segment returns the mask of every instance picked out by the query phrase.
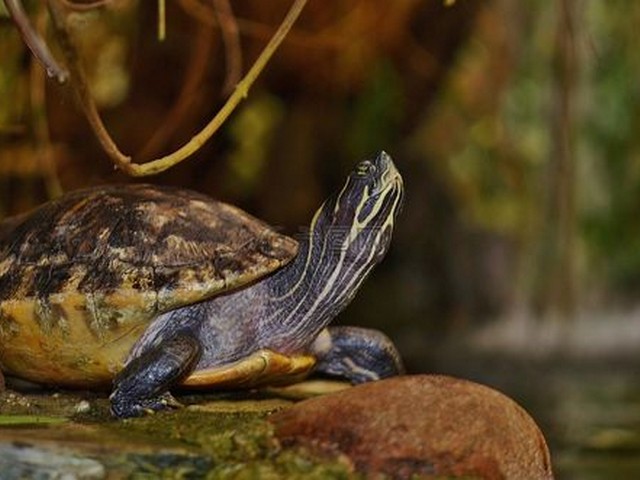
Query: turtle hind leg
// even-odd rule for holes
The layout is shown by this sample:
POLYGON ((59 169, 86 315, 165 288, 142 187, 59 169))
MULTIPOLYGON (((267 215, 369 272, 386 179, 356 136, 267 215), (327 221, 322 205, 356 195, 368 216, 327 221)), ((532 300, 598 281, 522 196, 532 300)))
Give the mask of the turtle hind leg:
POLYGON ((110 397, 111 410, 114 415, 121 418, 138 416, 171 407, 179 406, 178 402, 171 396, 168 390, 170 386, 191 372, 200 358, 202 351, 200 343, 194 338, 188 334, 178 334, 146 350, 139 356, 130 361, 114 380, 114 390, 110 397))
POLYGON ((356 327, 328 327, 318 336, 311 347, 311 353, 317 356, 316 372, 345 378, 355 384, 376 380, 397 375, 404 373, 404 367, 397 349, 388 337, 380 331, 356 327))

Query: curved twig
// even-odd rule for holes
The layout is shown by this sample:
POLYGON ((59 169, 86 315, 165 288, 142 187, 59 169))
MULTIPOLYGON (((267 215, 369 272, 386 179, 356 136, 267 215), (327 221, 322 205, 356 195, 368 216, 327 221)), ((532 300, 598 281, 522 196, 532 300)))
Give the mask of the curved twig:
POLYGON ((90 94, 88 83, 66 24, 66 18, 56 0, 48 0, 49 9, 58 38, 67 61, 73 87, 78 95, 82 108, 92 128, 103 148, 116 166, 131 176, 144 176, 156 174, 168 169, 192 155, 218 130, 242 100, 248 95, 248 91, 275 51, 284 39, 306 4, 307 0, 295 0, 280 26, 245 76, 238 84, 226 102, 210 122, 187 143, 169 155, 141 164, 131 163, 131 157, 121 152, 107 131, 90 94))
POLYGON ((98 113, 97 108, 90 92, 88 82, 83 68, 80 63, 77 52, 71 38, 67 27, 65 14, 60 7, 57 0, 48 0, 48 6, 57 39, 61 46, 65 57, 71 78, 71 84, 79 100, 81 106, 90 125, 102 147, 115 164, 116 168, 120 168, 128 174, 133 175, 133 171, 130 167, 131 163, 131 158, 121 152, 109 134, 98 113))

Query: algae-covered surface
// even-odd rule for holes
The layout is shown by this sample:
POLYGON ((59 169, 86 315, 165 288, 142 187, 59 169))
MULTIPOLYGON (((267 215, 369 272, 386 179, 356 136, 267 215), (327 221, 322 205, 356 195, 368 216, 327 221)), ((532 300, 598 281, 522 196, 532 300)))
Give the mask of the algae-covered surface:
POLYGON ((0 395, 0 478, 56 478, 119 479, 123 478, 212 479, 294 478, 343 479, 359 478, 347 460, 341 457, 319 457, 303 449, 283 448, 274 436, 272 426, 266 419, 270 413, 288 407, 294 401, 272 393, 259 392, 227 393, 178 397, 187 407, 135 419, 117 420, 110 416, 107 394, 84 392, 51 392, 23 393, 7 390, 0 395))

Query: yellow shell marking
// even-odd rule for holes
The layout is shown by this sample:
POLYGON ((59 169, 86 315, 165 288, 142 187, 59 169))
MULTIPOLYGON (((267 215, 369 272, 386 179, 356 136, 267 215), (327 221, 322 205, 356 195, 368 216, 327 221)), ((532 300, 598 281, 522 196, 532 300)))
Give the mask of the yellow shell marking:
POLYGON ((194 372, 182 382, 183 386, 196 388, 213 386, 220 387, 228 386, 239 387, 253 387, 267 384, 272 385, 283 385, 297 382, 304 378, 311 370, 316 363, 316 359, 309 355, 301 355, 287 356, 264 348, 239 361, 218 367, 200 370, 194 372))

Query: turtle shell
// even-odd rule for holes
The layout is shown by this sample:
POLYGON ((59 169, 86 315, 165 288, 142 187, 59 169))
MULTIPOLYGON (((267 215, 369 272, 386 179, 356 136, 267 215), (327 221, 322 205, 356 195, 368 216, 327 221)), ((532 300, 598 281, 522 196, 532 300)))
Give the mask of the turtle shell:
POLYGON ((5 372, 39 382, 83 386, 99 383, 107 384, 120 368, 131 347, 149 323, 160 313, 203 300, 254 281, 282 266, 295 256, 298 243, 237 208, 188 190, 139 184, 101 187, 73 192, 46 204, 29 213, 0 222, 0 366, 5 372))

